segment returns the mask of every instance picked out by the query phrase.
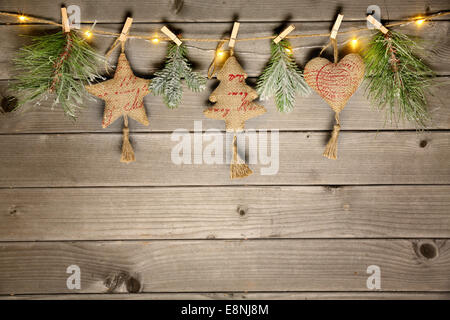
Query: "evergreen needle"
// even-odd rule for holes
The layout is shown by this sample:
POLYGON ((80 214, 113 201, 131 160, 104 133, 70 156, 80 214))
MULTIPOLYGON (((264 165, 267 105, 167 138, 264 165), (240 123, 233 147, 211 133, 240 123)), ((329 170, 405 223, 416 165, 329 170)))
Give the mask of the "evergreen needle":
POLYGON ((67 33, 59 32, 54 34, 31 37, 32 44, 21 48, 14 62, 17 73, 17 81, 11 83, 10 88, 18 93, 19 97, 17 108, 21 108, 25 103, 38 99, 46 99, 50 97, 54 99, 53 105, 60 105, 67 115, 76 119, 76 111, 80 106, 85 93, 84 86, 89 84, 97 78, 102 78, 97 71, 99 65, 104 62, 104 58, 96 53, 88 43, 74 32, 67 33))
POLYGON ((275 102, 279 111, 284 112, 291 112, 295 103, 296 94, 299 93, 303 96, 309 95, 311 92, 309 87, 305 81, 302 72, 295 62, 291 52, 289 40, 283 39, 277 44, 271 41, 271 57, 262 74, 257 81, 257 91, 260 96, 261 100, 266 100, 275 96, 275 102))
POLYGON ((366 78, 368 82, 366 90, 369 99, 374 106, 380 110, 386 110, 387 120, 396 124, 402 119, 415 123, 418 128, 425 127, 430 118, 427 108, 427 97, 435 75, 433 71, 427 66, 415 54, 420 48, 416 41, 405 35, 394 31, 390 31, 385 35, 379 32, 374 35, 363 55, 366 66, 366 78))
POLYGON ((181 80, 184 78, 187 86, 191 91, 200 92, 206 88, 206 79, 199 74, 192 71, 192 67, 187 58, 187 48, 183 43, 179 46, 172 42, 168 44, 168 51, 164 68, 162 70, 155 72, 155 76, 152 80, 149 87, 154 95, 162 95, 164 103, 170 108, 177 108, 181 102, 183 89, 182 88, 181 80))

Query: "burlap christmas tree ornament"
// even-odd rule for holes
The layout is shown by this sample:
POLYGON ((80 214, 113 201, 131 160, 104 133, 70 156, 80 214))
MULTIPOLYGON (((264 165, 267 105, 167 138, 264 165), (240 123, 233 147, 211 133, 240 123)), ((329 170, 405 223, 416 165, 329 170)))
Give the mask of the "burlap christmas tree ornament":
MULTIPOLYGON (((210 101, 215 103, 215 105, 204 110, 204 115, 209 118, 219 120, 225 120, 226 132, 239 132, 244 129, 245 121, 258 116, 266 112, 265 108, 253 102, 258 96, 257 92, 245 83, 247 75, 234 56, 231 55, 217 74, 217 78, 220 82, 219 86, 213 91, 209 98, 210 101)), ((239 156, 237 152, 236 139, 236 135, 233 140, 233 157, 230 169, 232 179, 237 178, 241 178, 252 174, 251 170, 239 156)))
POLYGON ((351 97, 357 89, 363 80, 365 67, 363 59, 357 54, 348 54, 338 62, 337 49, 337 44, 332 42, 334 49, 334 64, 325 58, 319 57, 313 59, 306 64, 304 71, 304 77, 309 86, 313 88, 329 105, 335 113, 335 119, 336 123, 332 132, 331 137, 325 149, 323 155, 330 159, 337 159, 337 140, 340 129, 339 115, 351 97))
POLYGON ((105 106, 102 124, 103 128, 107 127, 121 116, 124 118, 123 139, 121 162, 129 163, 135 161, 135 157, 134 152, 129 140, 128 116, 129 117, 147 126, 149 123, 144 106, 143 98, 150 93, 149 86, 150 80, 139 78, 134 75, 125 54, 122 48, 122 52, 119 57, 115 73, 113 79, 108 80, 97 84, 86 86, 86 90, 93 95, 98 97, 105 101, 105 106))

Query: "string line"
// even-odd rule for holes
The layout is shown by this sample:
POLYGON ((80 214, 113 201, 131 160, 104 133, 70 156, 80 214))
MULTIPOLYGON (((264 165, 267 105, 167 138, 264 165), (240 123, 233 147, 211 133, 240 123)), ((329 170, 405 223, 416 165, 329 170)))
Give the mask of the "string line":
MULTIPOLYGON (((410 19, 409 21, 405 21, 386 24, 385 27, 404 26, 415 22, 418 20, 430 20, 450 14, 450 11, 446 11, 427 16, 410 19)), ((180 40, 187 42, 210 42, 229 41, 229 38, 214 39, 212 38, 185 38, 179 37, 180 40)), ((328 37, 332 34, 330 33, 303 34, 293 35, 289 35, 284 38, 288 39, 292 39, 316 37, 328 37)), ((26 16, 27 20, 34 22, 62 27, 62 24, 50 20, 26 16)), ((274 35, 275 36, 265 36, 245 38, 235 39, 236 42, 267 40, 275 39, 278 36, 274 35)), ((100 30, 89 30, 92 34, 113 36, 117 37, 121 35, 118 33, 100 30)), ((345 34, 361 32, 374 29, 365 28, 360 28, 343 31, 340 31, 339 34, 345 34)), ((156 38, 151 36, 145 36, 128 34, 127 38, 150 40, 156 38)), ((18 18, 25 15, 16 13, 4 12, 0 11, 0 16, 8 16, 18 18)), ((171 39, 167 37, 158 37, 159 40, 164 41, 171 41, 171 39)), ((83 30, 73 29, 78 32, 83 32, 83 30)))

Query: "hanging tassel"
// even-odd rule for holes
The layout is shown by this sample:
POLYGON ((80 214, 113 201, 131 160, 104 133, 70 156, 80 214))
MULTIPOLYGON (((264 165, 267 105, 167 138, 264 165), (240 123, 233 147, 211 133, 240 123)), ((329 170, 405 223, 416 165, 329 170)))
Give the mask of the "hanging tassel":
MULTIPOLYGON (((323 156, 333 160, 337 160, 337 142, 340 130, 339 113, 342 110, 335 110, 334 108, 335 114, 335 118, 336 124, 335 124, 330 138, 326 146, 323 156)), ((336 38, 330 38, 329 43, 320 51, 319 56, 331 45, 333 49, 333 56, 335 66, 338 62, 338 53, 337 42, 336 38)))
POLYGON ((230 173, 231 179, 239 178, 243 178, 248 176, 252 174, 253 172, 245 163, 239 156, 237 152, 237 138, 235 134, 233 141, 233 157, 232 162, 230 168, 230 173))
POLYGON ((336 123, 332 132, 331 137, 328 142, 324 151, 323 156, 324 156, 330 159, 336 160, 337 158, 337 142, 339 134, 340 128, 339 117, 339 113, 335 114, 336 123))
POLYGON ((120 162, 127 163, 134 162, 135 160, 135 155, 131 144, 129 140, 129 136, 128 119, 126 115, 124 115, 124 119, 123 138, 122 151, 121 158, 120 162))

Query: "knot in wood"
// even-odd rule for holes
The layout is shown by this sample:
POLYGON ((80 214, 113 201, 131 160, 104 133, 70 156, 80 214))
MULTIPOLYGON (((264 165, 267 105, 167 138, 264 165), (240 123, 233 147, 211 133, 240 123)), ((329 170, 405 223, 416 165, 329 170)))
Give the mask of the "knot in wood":
POLYGON ((6 113, 11 112, 16 108, 18 104, 18 100, 16 97, 12 96, 7 96, 2 98, 1 103, 0 114, 1 112, 6 113))
POLYGON ((423 240, 419 241, 414 244, 414 249, 417 256, 422 260, 426 261, 430 261, 436 259, 439 255, 439 249, 437 245, 434 241, 430 240, 423 240))
POLYGON ((247 207, 243 206, 238 206, 237 209, 238 214, 242 217, 244 217, 247 213, 248 210, 247 207))
POLYGON ((421 140, 419 144, 419 145, 421 148, 425 148, 426 147, 428 143, 427 140, 421 140))

